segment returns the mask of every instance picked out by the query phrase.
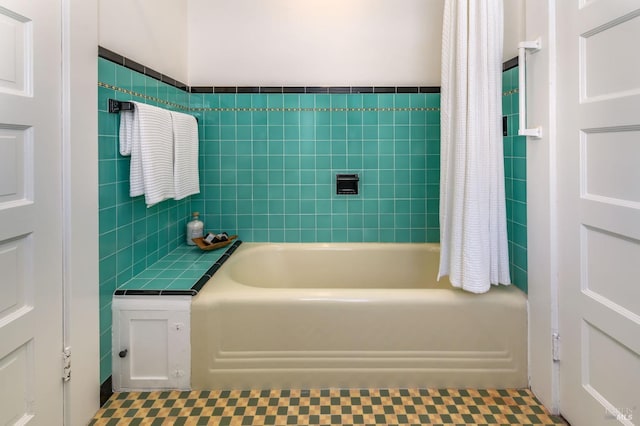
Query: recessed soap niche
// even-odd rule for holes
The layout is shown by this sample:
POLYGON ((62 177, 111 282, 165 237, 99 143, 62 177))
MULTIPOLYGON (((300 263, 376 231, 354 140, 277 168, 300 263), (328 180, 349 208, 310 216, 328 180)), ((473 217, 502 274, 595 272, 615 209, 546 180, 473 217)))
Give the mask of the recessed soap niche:
POLYGON ((359 174, 336 174, 336 194, 341 195, 357 195, 359 192, 359 174))

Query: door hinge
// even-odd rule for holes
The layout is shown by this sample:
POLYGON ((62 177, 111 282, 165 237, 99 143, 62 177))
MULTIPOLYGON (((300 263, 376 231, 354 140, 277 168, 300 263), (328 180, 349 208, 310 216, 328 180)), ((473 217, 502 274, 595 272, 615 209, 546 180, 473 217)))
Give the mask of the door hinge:
POLYGON ((71 377, 71 349, 68 347, 64 349, 63 354, 63 373, 62 378, 64 382, 66 382, 70 381, 71 377))
POLYGON ((559 333, 555 331, 552 335, 552 358, 554 362, 558 362, 560 359, 560 340, 559 333))

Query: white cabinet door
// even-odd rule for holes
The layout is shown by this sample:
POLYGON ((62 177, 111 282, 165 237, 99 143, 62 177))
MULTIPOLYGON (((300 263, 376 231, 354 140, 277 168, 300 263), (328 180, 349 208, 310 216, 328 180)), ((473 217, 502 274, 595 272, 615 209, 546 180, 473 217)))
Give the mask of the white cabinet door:
POLYGON ((115 391, 165 389, 190 389, 190 297, 156 296, 139 297, 133 296, 114 297, 113 308, 113 385, 115 391))
POLYGON ((61 90, 61 6, 59 0, 0 0, 0 424, 26 424, 63 425, 62 336, 62 253, 61 90))

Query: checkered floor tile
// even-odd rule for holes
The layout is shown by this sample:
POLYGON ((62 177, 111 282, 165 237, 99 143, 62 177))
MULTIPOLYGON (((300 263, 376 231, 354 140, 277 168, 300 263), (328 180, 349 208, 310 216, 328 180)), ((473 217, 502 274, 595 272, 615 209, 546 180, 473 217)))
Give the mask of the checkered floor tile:
POLYGON ((114 394, 98 412, 89 425, 324 425, 491 425, 566 425, 561 418, 550 415, 528 389, 512 390, 392 389, 345 390, 283 390, 131 392, 114 394))

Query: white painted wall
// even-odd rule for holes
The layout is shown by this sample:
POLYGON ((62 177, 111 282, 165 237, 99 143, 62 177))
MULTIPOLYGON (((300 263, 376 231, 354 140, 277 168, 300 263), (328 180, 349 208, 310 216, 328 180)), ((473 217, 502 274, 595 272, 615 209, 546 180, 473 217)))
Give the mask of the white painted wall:
MULTIPOLYGON (((104 47, 190 85, 381 85, 417 85, 436 86, 440 84, 440 58, 443 0, 304 0, 99 0, 99 44, 104 47)), ((517 56, 517 43, 524 37, 524 0, 505 0, 505 31, 504 60, 517 56)))
POLYGON ((438 85, 440 77, 440 47, 443 0, 405 0, 401 2, 387 0, 234 0, 189 0, 188 25, 190 85, 197 85, 404 85, 438 85))
MULTIPOLYGON (((389 0, 235 0, 188 0, 189 81, 191 85, 382 85, 439 85, 443 0, 405 0, 401 2, 389 0)), ((517 43, 524 38, 524 0, 505 0, 505 61, 517 55, 517 43)))
POLYGON ((518 55, 517 47, 518 43, 525 40, 525 7, 524 0, 504 0, 504 49, 503 56, 505 61, 513 58, 518 55))
POLYGON ((99 0, 99 45, 180 81, 186 83, 188 78, 187 67, 187 0, 99 0))

